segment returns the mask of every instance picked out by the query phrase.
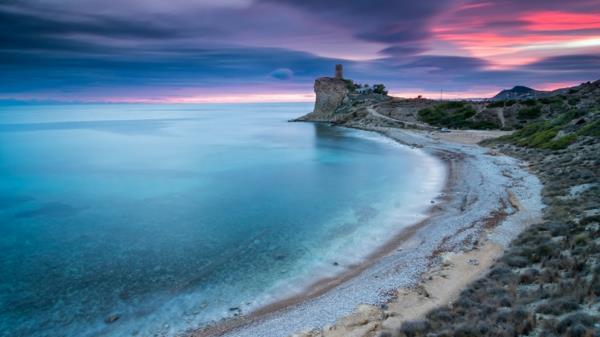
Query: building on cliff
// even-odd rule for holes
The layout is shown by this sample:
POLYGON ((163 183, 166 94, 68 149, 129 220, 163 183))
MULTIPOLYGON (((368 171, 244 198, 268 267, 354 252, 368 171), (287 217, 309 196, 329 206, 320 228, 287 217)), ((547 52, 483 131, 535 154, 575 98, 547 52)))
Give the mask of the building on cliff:
POLYGON ((316 97, 314 110, 311 116, 314 120, 331 120, 337 108, 342 104, 349 94, 349 90, 347 81, 343 79, 343 67, 340 63, 335 66, 335 77, 323 77, 315 79, 314 89, 316 97))
POLYGON ((335 67, 335 78, 338 79, 343 79, 343 65, 341 64, 337 64, 335 67))

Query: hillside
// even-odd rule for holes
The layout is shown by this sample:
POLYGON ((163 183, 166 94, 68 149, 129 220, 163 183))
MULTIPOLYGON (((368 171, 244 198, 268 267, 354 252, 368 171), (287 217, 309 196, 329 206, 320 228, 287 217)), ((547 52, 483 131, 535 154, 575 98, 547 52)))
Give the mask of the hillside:
MULTIPOLYGON (((526 161, 543 183, 542 197, 545 205, 543 222, 526 229, 495 264, 486 276, 468 286, 452 304, 440 307, 428 313, 423 320, 405 322, 398 328, 382 335, 396 337, 431 336, 598 336, 600 319, 600 113, 596 110, 570 109, 550 117, 540 116, 532 123, 511 135, 483 143, 494 150, 526 161)), ((581 96, 582 101, 586 99, 590 86, 584 84, 570 94, 581 96)))
MULTIPOLYGON (((488 101, 481 102, 459 101, 441 102, 422 99, 400 99, 388 97, 362 97, 356 101, 352 95, 336 108, 330 121, 346 126, 378 130, 380 126, 425 129, 453 128, 458 129, 495 129, 516 130, 512 134, 483 142, 482 146, 489 147, 492 155, 501 153, 522 159, 543 183, 542 199, 545 205, 542 221, 524 230, 483 278, 472 283, 461 292, 457 300, 430 311, 419 320, 405 321, 399 326, 387 329, 377 335, 366 333, 359 336, 379 337, 464 336, 553 336, 584 337, 599 336, 600 328, 600 80, 539 95, 523 96, 534 92, 518 87, 519 97, 510 98, 505 91, 488 101)), ((394 314, 384 306, 380 315, 365 321, 376 326, 394 314)))
MULTIPOLYGON (((326 109, 318 109, 297 120, 314 121, 325 121, 352 127, 385 126, 425 129, 441 128, 460 129, 490 129, 517 130, 540 121, 549 121, 566 112, 573 118, 584 118, 581 124, 588 120, 595 121, 597 112, 600 108, 600 80, 581 84, 577 86, 544 93, 543 97, 522 99, 497 99, 506 96, 504 91, 487 101, 438 101, 420 98, 414 99, 398 98, 376 93, 356 90, 358 86, 350 80, 343 80, 324 77, 314 84, 317 101, 326 101, 328 105, 326 109), (336 86, 322 84, 338 81, 336 86)), ((515 87, 517 92, 532 93, 526 87, 515 87)))
POLYGON ((490 99, 493 100, 526 99, 535 98, 539 98, 551 93, 544 91, 539 91, 528 87, 522 86, 515 86, 511 89, 507 89, 503 90, 499 93, 490 99))

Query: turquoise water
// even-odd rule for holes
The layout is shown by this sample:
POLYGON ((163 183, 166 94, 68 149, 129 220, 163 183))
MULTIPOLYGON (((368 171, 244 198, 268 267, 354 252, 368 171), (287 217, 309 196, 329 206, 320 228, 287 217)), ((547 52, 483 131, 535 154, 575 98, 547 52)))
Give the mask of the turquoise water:
POLYGON ((267 303, 300 292, 316 278, 337 274, 384 242, 391 232, 415 219, 436 188, 431 159, 374 134, 322 125, 285 122, 310 110, 312 104, 251 104, 243 105, 29 105, 0 107, 0 336, 121 336, 172 335, 213 321, 247 312, 267 303), (104 319, 115 314, 119 319, 109 325, 104 319))

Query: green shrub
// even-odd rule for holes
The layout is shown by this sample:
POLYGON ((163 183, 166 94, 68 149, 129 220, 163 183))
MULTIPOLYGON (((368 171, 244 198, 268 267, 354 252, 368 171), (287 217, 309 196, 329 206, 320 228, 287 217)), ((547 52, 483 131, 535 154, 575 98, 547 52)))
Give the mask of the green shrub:
POLYGON ((600 137, 600 120, 597 120, 593 122, 586 125, 580 129, 577 133, 580 135, 587 136, 600 137))
POLYGON ((361 87, 360 86, 360 84, 355 84, 352 80, 348 79, 343 79, 343 80, 346 84, 346 88, 351 92, 355 92, 357 88, 361 87))
POLYGON ((552 111, 559 111, 563 109, 564 109, 565 105, 564 102, 560 101, 561 102, 554 102, 550 104, 549 105, 549 109, 552 111))
POLYGON ((522 101, 521 104, 527 106, 531 107, 537 105, 537 100, 533 99, 529 99, 522 101))
POLYGON ((527 125, 514 133, 513 136, 515 138, 529 137, 530 136, 541 130, 545 129, 545 123, 543 122, 537 122, 539 123, 534 123, 527 125))
POLYGON ((499 128, 499 125, 495 123, 491 122, 483 121, 470 121, 465 124, 465 127, 472 129, 483 130, 490 130, 499 128))
POLYGON ((552 128, 554 129, 550 129, 538 132, 531 137, 527 145, 533 147, 541 147, 551 140, 557 135, 558 131, 559 130, 552 128))
POLYGON ((537 308, 536 312, 544 314, 559 315, 563 313, 577 310, 580 307, 577 301, 571 298, 557 299, 552 300, 547 303, 540 304, 537 308))
POLYGON ((381 84, 375 84, 373 87, 373 92, 377 94, 386 95, 388 94, 388 91, 386 89, 385 85, 381 84))
POLYGON ((437 126, 453 128, 477 128, 484 129, 497 128, 498 126, 493 123, 487 122, 478 122, 470 120, 476 113, 475 109, 469 104, 459 101, 452 101, 450 102, 441 103, 433 107, 420 110, 418 114, 420 120, 429 124, 437 126))
POLYGON ((422 109, 418 112, 418 114, 419 118, 423 121, 427 123, 432 124, 436 123, 444 117, 444 116, 443 112, 439 109, 426 108, 422 109))
POLYGON ((580 101, 581 99, 578 97, 573 97, 568 100, 568 104, 573 106, 577 105, 580 101))
POLYGON ((542 147, 553 150, 558 150, 566 148, 577 140, 577 134, 574 133, 569 135, 563 136, 555 140, 548 143, 544 146, 542 147))
POLYGON ((533 119, 538 117, 541 116, 541 108, 538 106, 535 106, 527 108, 523 108, 518 112, 517 117, 520 119, 533 119))
POLYGON ((444 103, 440 104, 440 108, 441 107, 445 109, 448 109, 461 108, 465 106, 465 103, 461 101, 451 101, 444 103))
POLYGON ((585 114, 583 111, 578 110, 574 109, 570 109, 551 120, 552 124, 556 126, 562 126, 572 121, 572 120, 585 114))
POLYGON ((557 96, 553 96, 541 98, 538 101, 544 104, 558 104, 562 105, 564 99, 565 98, 559 95, 555 95, 557 96))
POLYGON ((496 101, 488 103, 488 107, 491 108, 504 107, 506 102, 507 101, 496 101))

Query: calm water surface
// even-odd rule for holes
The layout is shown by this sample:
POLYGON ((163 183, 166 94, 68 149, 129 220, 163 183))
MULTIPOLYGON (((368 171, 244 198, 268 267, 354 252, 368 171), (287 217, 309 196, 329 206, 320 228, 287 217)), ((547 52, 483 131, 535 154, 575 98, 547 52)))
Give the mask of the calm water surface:
POLYGON ((243 105, 29 105, 0 107, 0 336, 125 336, 170 335, 223 318, 249 311, 271 301, 296 293, 316 278, 340 273, 346 265, 357 262, 389 237, 389 233, 418 215, 414 212, 429 201, 433 160, 370 133, 319 125, 285 122, 312 109, 312 104, 251 104, 243 105), (112 324, 104 323, 110 314, 120 318, 112 324))

